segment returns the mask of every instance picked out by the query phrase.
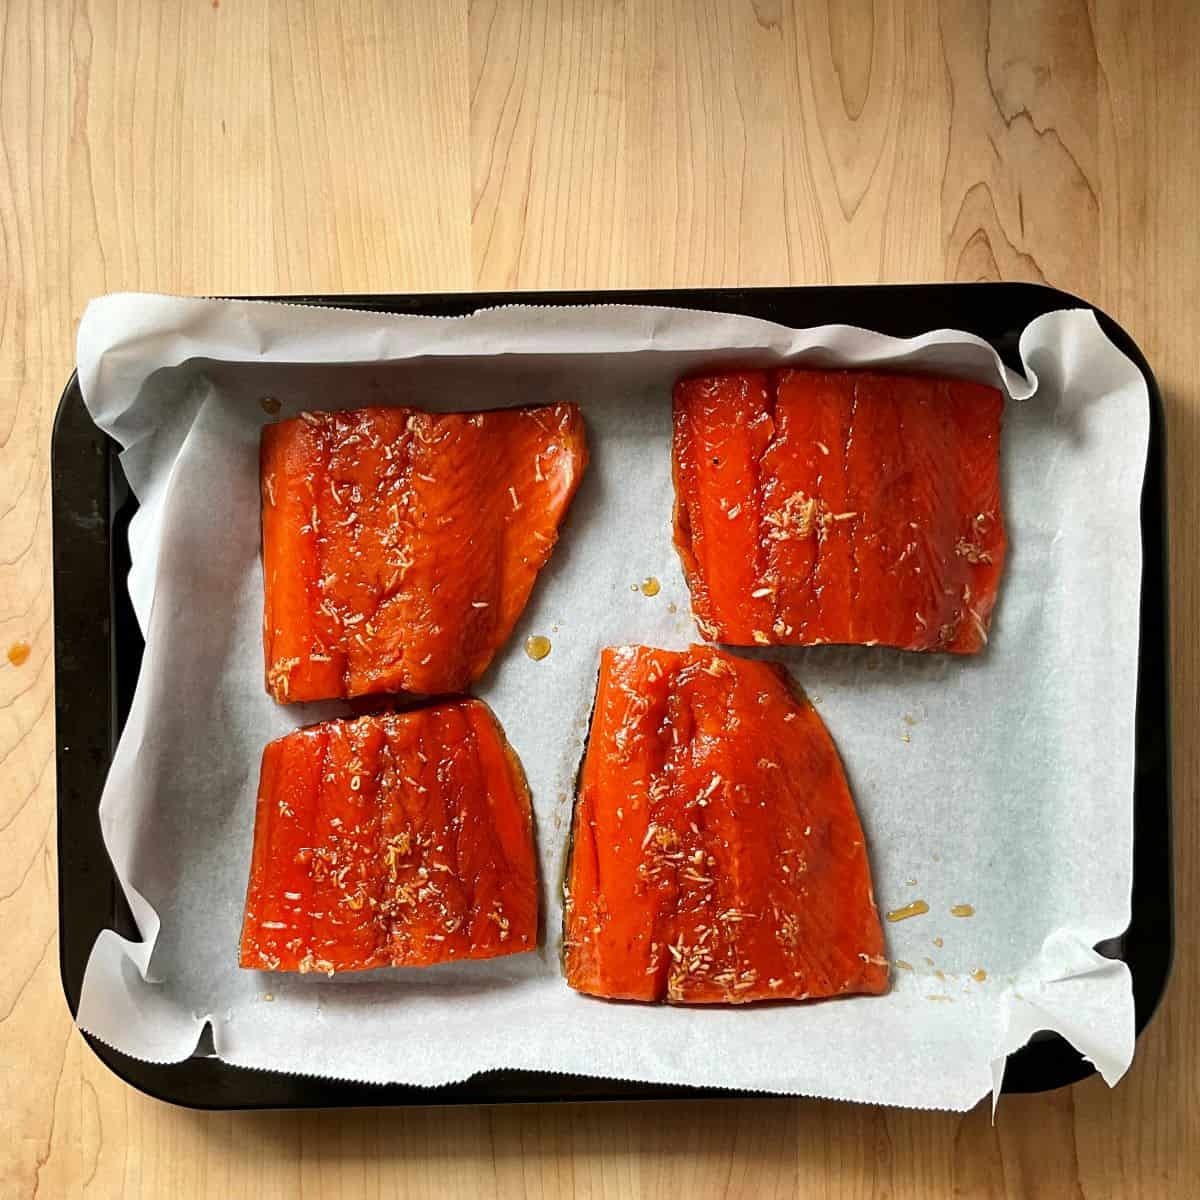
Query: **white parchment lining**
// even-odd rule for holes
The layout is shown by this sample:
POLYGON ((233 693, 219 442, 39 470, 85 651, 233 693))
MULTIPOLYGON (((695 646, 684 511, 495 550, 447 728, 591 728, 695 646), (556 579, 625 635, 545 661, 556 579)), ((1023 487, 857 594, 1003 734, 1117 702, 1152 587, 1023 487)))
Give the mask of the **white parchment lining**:
POLYGON ((78 1016, 80 1027, 136 1058, 174 1062, 191 1055, 207 1022, 217 1055, 232 1064, 356 1080, 441 1085, 490 1068, 513 1067, 965 1110, 1000 1082, 1005 1056, 1040 1028, 1060 1031, 1114 1083, 1130 1064, 1135 1033, 1129 971, 1090 947, 1125 930, 1129 916, 1140 551, 1138 513, 1148 434, 1148 394, 1137 367, 1106 340, 1089 311, 1051 313, 1032 322, 1019 339, 1024 375, 1008 371, 983 341, 947 330, 904 341, 841 325, 796 331, 754 318, 645 307, 500 308, 456 320, 262 304, 119 294, 90 304, 79 331, 79 381, 93 418, 125 448, 121 461, 141 505, 131 529, 130 593, 148 643, 136 695, 100 804, 104 836, 144 941, 101 933, 88 964, 78 1016), (890 365, 986 380, 1008 390, 1002 458, 1010 557, 986 653, 972 660, 838 646, 761 652, 786 663, 817 705, 842 753, 867 834, 881 910, 924 898, 930 914, 886 927, 889 956, 912 965, 895 971, 889 996, 735 1009, 680 1009, 604 1003, 569 991, 558 966, 561 879, 572 796, 602 646, 629 641, 678 648, 697 638, 670 533, 670 385, 684 370, 784 362, 890 365), (236 961, 261 747, 271 738, 347 706, 277 706, 263 691, 257 449, 266 395, 282 401, 282 413, 384 402, 457 410, 570 400, 583 405, 593 460, 555 551, 510 642, 474 691, 493 707, 524 763, 533 793, 546 909, 546 939, 537 954, 330 979, 240 971, 236 961), (552 638, 551 656, 535 664, 520 649, 534 631, 552 638), (646 575, 663 584, 653 599, 632 589, 646 575), (950 916, 956 904, 972 904, 974 917, 950 916))

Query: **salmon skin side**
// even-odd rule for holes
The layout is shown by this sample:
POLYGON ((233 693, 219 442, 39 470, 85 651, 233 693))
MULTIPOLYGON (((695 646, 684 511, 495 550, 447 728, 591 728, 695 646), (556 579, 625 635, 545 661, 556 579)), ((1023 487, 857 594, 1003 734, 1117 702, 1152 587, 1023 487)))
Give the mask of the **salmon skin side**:
POLYGON ((264 637, 267 688, 278 702, 320 700, 384 692, 439 694, 461 692, 486 669, 521 614, 587 465, 583 420, 575 404, 439 415, 410 408, 371 408, 309 414, 263 427, 260 455, 265 602, 264 637))
POLYGON ((603 650, 590 735, 579 783, 565 891, 564 968, 569 986, 583 993, 615 999, 685 1003, 738 1003, 886 992, 888 972, 862 831, 835 746, 811 703, 793 693, 782 670, 699 645, 682 652, 626 646, 603 650))
POLYGON ((678 381, 673 406, 673 466, 676 491, 675 536, 698 624, 705 639, 736 645, 880 644, 916 651, 978 652, 986 643, 1007 546, 1000 501, 999 454, 1003 398, 998 389, 967 381, 866 371, 783 369, 735 372, 678 381))
POLYGON ((467 699, 406 712, 330 721, 295 731, 267 745, 263 757, 240 955, 242 968, 332 973, 384 966, 415 966, 504 955, 535 949, 538 929, 538 889, 530 799, 521 767, 490 710, 481 702, 467 699))

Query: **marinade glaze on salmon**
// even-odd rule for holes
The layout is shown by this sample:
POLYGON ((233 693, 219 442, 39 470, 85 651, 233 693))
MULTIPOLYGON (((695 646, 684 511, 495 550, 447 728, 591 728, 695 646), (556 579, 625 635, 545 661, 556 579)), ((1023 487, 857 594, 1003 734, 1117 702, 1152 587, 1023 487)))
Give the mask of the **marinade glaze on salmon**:
POLYGON ((516 953, 536 948, 538 893, 530 800, 521 768, 489 709, 479 701, 460 701, 413 711, 331 721, 296 731, 267 745, 263 757, 240 957, 242 968, 331 973, 383 966, 415 966, 516 953))
POLYGON ((675 537, 701 631, 706 639, 740 645, 847 643, 887 645, 912 650, 974 654, 985 645, 1006 549, 998 480, 1002 397, 995 388, 960 380, 870 372, 781 369, 729 373, 679 381, 674 394, 675 537))
POLYGON ((463 690, 486 669, 521 613, 585 469, 587 458, 583 422, 577 406, 565 405, 442 415, 406 408, 374 408, 304 415, 263 428, 261 451, 266 672, 268 689, 279 702, 340 698, 378 692, 449 693, 463 690))
POLYGON ((570 987, 607 998, 688 1003, 733 1003, 884 992, 889 981, 882 932, 874 902, 863 834, 836 749, 812 705, 793 693, 780 669, 698 645, 681 653, 630 645, 603 651, 595 706, 576 804, 566 890, 564 966, 570 987))

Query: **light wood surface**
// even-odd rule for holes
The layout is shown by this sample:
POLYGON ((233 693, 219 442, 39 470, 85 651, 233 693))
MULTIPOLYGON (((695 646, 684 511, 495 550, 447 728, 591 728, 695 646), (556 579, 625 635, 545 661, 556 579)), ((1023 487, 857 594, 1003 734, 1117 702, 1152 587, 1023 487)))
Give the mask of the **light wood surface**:
POLYGON ((0 1197, 824 1196, 1188 1196, 1200 1178, 1200 955, 1191 932, 1200 904, 1196 730, 1200 379, 1200 7, 1189 0, 694 0, 438 0, 330 2, 0 0, 0 649, 24 639, 33 651, 22 667, 0 660, 0 912, 8 966, 0 975, 0 1197), (1089 298, 1124 322, 1156 368, 1167 403, 1170 453, 1179 944, 1171 993, 1115 1092, 1095 1079, 1061 1094, 1004 1100, 994 1129, 985 1106, 964 1117, 799 1101, 485 1110, 232 1115, 180 1111, 141 1096, 110 1075, 73 1030, 61 993, 57 961, 48 441, 56 399, 72 367, 74 329, 89 296, 130 287, 197 294, 806 283, 998 278, 1046 280, 1089 298))

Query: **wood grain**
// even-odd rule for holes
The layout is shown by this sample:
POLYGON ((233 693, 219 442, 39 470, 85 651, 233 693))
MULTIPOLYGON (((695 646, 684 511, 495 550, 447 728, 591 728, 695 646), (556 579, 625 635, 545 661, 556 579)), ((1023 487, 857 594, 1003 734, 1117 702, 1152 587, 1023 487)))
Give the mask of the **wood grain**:
POLYGON ((1200 956, 1188 931, 1200 912, 1198 674, 1200 379, 1200 122, 1200 7, 1186 0, 510 0, 308 3, 297 0, 3 0, 0 20, 0 648, 25 639, 34 652, 22 667, 0 666, 0 912, 9 957, 0 988, 0 1197, 635 1196, 1186 1196, 1200 1173, 1200 956), (75 324, 89 296, 126 287, 204 293, 854 282, 945 279, 1042 279, 1090 298, 1126 324, 1156 368, 1167 403, 1170 460, 1178 946, 1173 989, 1115 1092, 1094 1080, 1059 1095, 1005 1099, 995 1128, 983 1107, 961 1117, 799 1101, 329 1114, 201 1114, 175 1110, 137 1094, 108 1074, 71 1029, 57 970, 48 442, 56 398, 72 367, 75 324))

